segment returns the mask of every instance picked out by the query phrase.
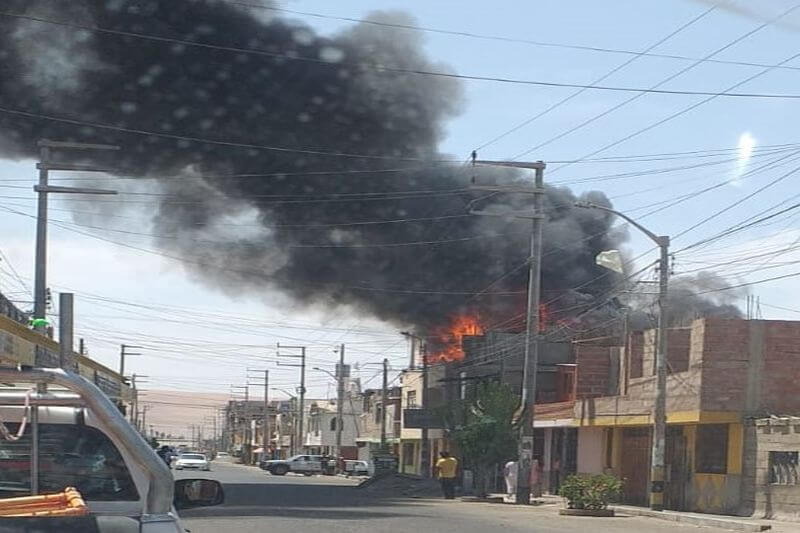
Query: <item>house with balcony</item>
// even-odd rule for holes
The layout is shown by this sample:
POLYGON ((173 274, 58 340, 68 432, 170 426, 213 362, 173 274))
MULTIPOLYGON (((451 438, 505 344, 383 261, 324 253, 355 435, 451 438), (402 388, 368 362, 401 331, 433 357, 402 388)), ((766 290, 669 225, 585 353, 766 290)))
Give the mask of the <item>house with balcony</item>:
POLYGON ((387 400, 386 405, 383 404, 382 389, 367 389, 361 395, 362 410, 360 420, 361 435, 356 438, 359 460, 370 461, 376 454, 389 454, 399 457, 399 452, 401 437, 402 418, 401 403, 402 387, 393 387, 387 390, 387 400), (381 450, 381 426, 383 417, 385 417, 386 439, 386 450, 381 450))
MULTIPOLYGON (((337 452, 337 431, 338 409, 337 400, 332 399, 314 401, 309 408, 304 435, 303 448, 304 453, 335 456, 337 452)), ((341 447, 338 451, 340 456, 346 459, 358 459, 357 439, 361 436, 361 405, 358 401, 358 388, 351 387, 346 390, 342 410, 342 428, 341 447)))

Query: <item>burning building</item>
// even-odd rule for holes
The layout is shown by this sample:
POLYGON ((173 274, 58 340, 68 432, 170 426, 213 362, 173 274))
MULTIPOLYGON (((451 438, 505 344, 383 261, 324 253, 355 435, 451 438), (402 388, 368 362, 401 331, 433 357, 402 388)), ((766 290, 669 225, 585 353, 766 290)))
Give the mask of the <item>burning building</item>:
MULTIPOLYGON (((116 0, 57 2, 38 0, 6 0, 0 26, 0 158, 36 158, 38 139, 114 143, 123 149, 112 154, 84 153, 85 162, 110 167, 131 186, 117 198, 74 210, 74 219, 97 229, 112 223, 108 215, 126 211, 149 218, 160 253, 179 260, 194 277, 232 295, 280 292, 302 304, 336 306, 412 329, 431 339, 432 358, 460 360, 462 336, 499 328, 520 329, 519 314, 524 309, 529 228, 524 221, 468 215, 467 206, 478 198, 469 183, 512 183, 528 179, 516 171, 475 169, 452 163, 438 149, 446 121, 463 110, 458 80, 410 73, 449 70, 424 55, 418 35, 362 22, 330 36, 318 35, 308 26, 276 16, 275 12, 217 0, 116 0)), ((573 208, 577 198, 610 205, 603 193, 591 192, 576 196, 566 188, 548 187, 544 200, 545 215, 542 284, 550 315, 562 321, 613 293, 621 277, 594 264, 596 253, 622 244, 625 232, 615 231, 608 213, 573 208)), ((530 198, 499 193, 481 200, 482 210, 530 209, 530 198)), ((373 13, 367 21, 412 23, 404 13, 373 13)))

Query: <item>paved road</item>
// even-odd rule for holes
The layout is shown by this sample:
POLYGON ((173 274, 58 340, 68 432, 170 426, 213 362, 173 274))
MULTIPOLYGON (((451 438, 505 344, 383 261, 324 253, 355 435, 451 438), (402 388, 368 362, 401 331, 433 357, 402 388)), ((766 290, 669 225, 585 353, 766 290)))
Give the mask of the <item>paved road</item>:
MULTIPOLYGON (((666 533, 697 533, 699 528, 639 517, 620 517, 609 519, 599 519, 558 516, 553 506, 526 508, 507 505, 435 500, 419 500, 387 496, 365 495, 352 481, 336 477, 271 476, 254 468, 214 462, 210 473, 178 472, 176 477, 207 477, 220 480, 225 486, 226 504, 218 507, 186 510, 181 513, 186 527, 193 533, 322 533, 392 533, 396 532, 425 533, 482 533, 501 530, 505 533, 558 533, 591 531, 595 533, 639 532, 666 533)), ((708 532, 722 531, 708 528, 708 532)))

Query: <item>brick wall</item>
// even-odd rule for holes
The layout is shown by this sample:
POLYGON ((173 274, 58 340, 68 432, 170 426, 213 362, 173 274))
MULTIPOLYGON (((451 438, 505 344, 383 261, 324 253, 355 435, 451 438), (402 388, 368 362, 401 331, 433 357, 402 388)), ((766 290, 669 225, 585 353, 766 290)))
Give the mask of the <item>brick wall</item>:
POLYGON ((692 330, 693 352, 697 352, 698 344, 703 346, 700 354, 693 353, 693 360, 701 359, 702 375, 702 407, 707 410, 730 411, 740 411, 745 409, 748 383, 748 370, 750 366, 751 338, 751 328, 748 321, 737 319, 726 319, 709 318, 695 321, 692 330))
POLYGON ((638 378, 643 376, 643 357, 644 333, 640 331, 630 333, 628 340, 629 362, 629 378, 638 378))
POLYGON ((753 514, 758 517, 794 520, 800 520, 800 485, 797 480, 790 477, 778 483, 771 483, 770 477, 769 460, 770 452, 800 452, 800 421, 796 418, 778 418, 753 420, 747 425, 743 467, 742 514, 753 514))
POLYGON ((584 398, 608 395, 610 375, 610 346, 597 346, 586 344, 576 344, 575 353, 577 366, 576 389, 576 398, 584 398))
POLYGON ((760 392, 760 409, 771 414, 800 414, 800 322, 794 321, 764 321, 764 330, 763 363, 762 365, 760 392))
POLYGON ((691 328, 678 328, 668 330, 667 337, 668 371, 670 373, 687 371, 689 367, 691 339, 691 328))

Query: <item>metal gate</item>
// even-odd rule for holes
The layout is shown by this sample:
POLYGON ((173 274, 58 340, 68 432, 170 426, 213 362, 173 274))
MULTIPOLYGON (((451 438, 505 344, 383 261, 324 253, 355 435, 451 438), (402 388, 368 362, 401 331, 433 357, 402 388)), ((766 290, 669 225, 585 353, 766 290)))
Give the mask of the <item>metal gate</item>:
POLYGON ((668 426, 666 438, 665 459, 665 472, 666 476, 665 499, 664 503, 666 509, 675 510, 685 510, 685 502, 686 486, 688 479, 687 446, 687 441, 684 435, 682 426, 668 426))
POLYGON ((644 506, 648 505, 648 487, 650 464, 650 427, 624 428, 622 438, 622 454, 621 473, 624 481, 623 490, 623 499, 626 504, 644 506))

